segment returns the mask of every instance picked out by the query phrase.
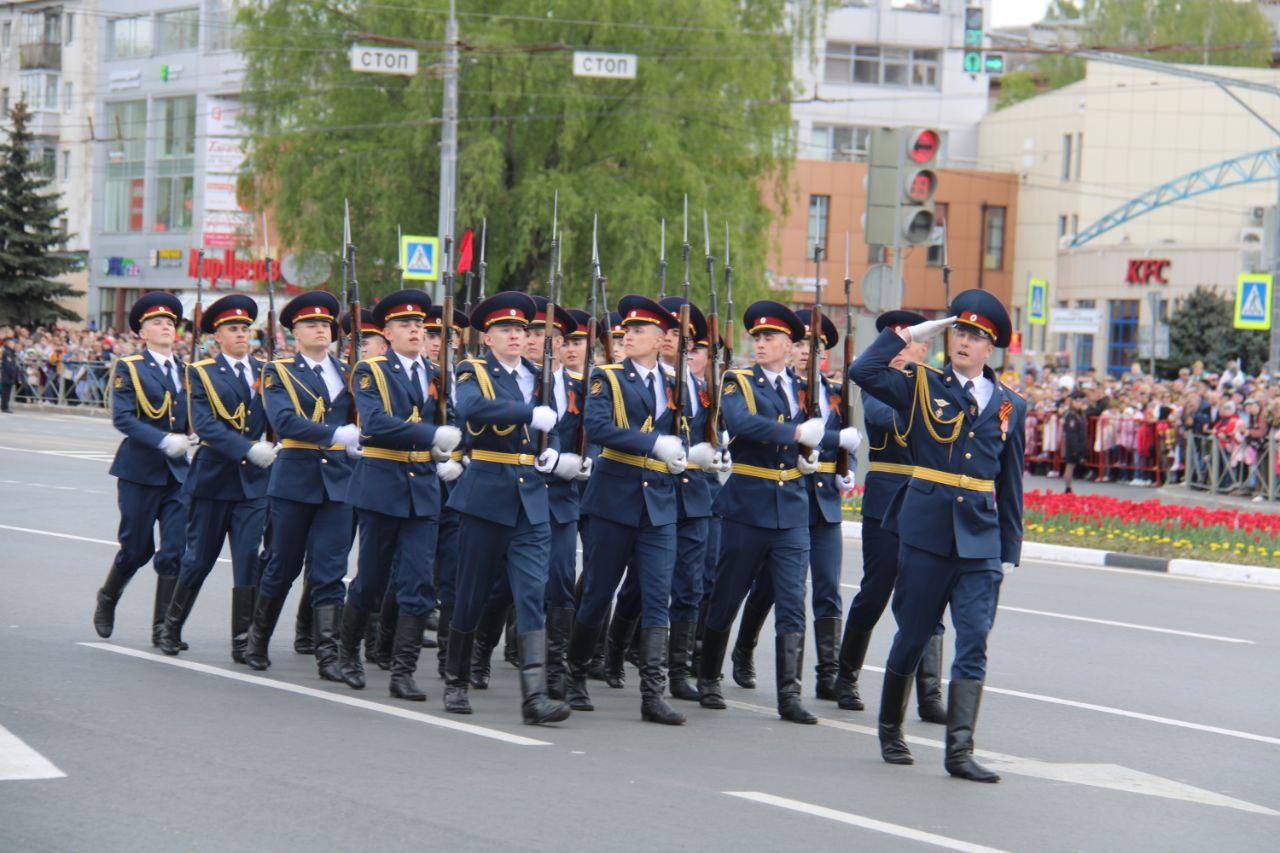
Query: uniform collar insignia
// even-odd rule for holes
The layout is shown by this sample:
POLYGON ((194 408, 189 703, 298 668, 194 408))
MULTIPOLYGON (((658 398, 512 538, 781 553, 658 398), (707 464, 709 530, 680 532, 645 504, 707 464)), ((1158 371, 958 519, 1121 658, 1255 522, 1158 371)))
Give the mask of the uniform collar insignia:
POLYGON ((935 404, 940 407, 951 405, 950 401, 943 398, 934 398, 935 404))

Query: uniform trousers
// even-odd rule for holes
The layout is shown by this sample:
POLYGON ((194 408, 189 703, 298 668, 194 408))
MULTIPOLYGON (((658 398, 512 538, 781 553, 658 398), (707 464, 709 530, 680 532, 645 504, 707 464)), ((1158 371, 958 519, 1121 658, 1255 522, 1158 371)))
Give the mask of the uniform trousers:
POLYGON ((305 558, 310 585, 310 599, 313 607, 342 604, 345 596, 344 580, 352 538, 352 510, 349 504, 327 500, 317 505, 280 498, 270 498, 269 557, 258 585, 260 594, 269 598, 284 598, 303 567, 305 558))
POLYGON ((390 588, 401 613, 423 618, 436 606, 429 582, 433 574, 438 530, 438 518, 417 516, 405 518, 387 515, 373 510, 356 508, 359 528, 358 573, 348 588, 347 601, 364 611, 375 613, 380 611, 384 593, 390 588))
POLYGON ((545 625, 544 599, 551 548, 551 531, 549 522, 533 523, 521 507, 514 526, 508 526, 461 512, 458 533, 458 564, 455 606, 450 627, 464 633, 475 631, 486 606, 501 580, 506 579, 515 605, 517 632, 522 634, 543 629, 545 625))
MULTIPOLYGON (((814 619, 839 618, 842 614, 842 597, 840 591, 840 578, 843 542, 842 523, 828 523, 823 521, 809 527, 810 544, 809 565, 812 584, 812 606, 814 619)), ((756 611, 768 611, 774 604, 774 591, 771 573, 761 573, 752 587, 746 604, 756 611)))
POLYGON ((721 540, 719 565, 707 615, 707 626, 714 631, 728 631, 753 582, 764 573, 770 575, 775 599, 775 631, 778 636, 805 632, 804 588, 809 556, 809 527, 775 529, 758 527, 724 518, 721 527, 721 540))
POLYGON ((456 600, 457 580, 459 557, 458 535, 460 520, 459 514, 455 511, 443 508, 439 519, 434 582, 434 588, 437 601, 443 605, 453 605, 456 600))
POLYGON ((668 628, 668 612, 672 580, 677 550, 677 524, 651 525, 645 511, 638 526, 625 525, 597 516, 592 517, 586 536, 583 591, 576 620, 587 627, 598 628, 606 615, 625 571, 634 573, 639 588, 641 628, 668 628))
MULTIPOLYGON (((899 540, 897 534, 883 528, 879 519, 864 518, 862 524, 863 575, 859 590, 850 607, 847 619, 847 629, 855 633, 868 633, 873 630, 890 600, 898 574, 899 540)), ((939 621, 934 632, 940 634, 944 632, 943 622, 939 621)))
POLYGON ((229 537, 234 585, 238 587, 257 586, 261 570, 259 552, 267 515, 267 497, 234 501, 193 498, 187 524, 187 546, 181 562, 180 583, 189 588, 199 588, 211 571, 225 542, 229 537))
POLYGON ((114 565, 126 578, 130 578, 154 556, 154 569, 159 576, 177 576, 186 546, 185 530, 190 502, 182 492, 182 484, 170 475, 169 482, 163 486, 144 485, 121 479, 117 479, 117 498, 120 515, 118 534, 119 549, 114 557, 114 565), (160 551, 155 550, 154 529, 158 521, 160 528, 160 551))
MULTIPOLYGON (((670 593, 669 616, 671 622, 697 621, 699 606, 704 594, 704 577, 708 518, 691 518, 678 522, 677 528, 676 560, 673 568, 670 593)), ((618 594, 617 611, 623 618, 633 619, 641 614, 641 595, 635 572, 627 571, 626 577, 618 594)))

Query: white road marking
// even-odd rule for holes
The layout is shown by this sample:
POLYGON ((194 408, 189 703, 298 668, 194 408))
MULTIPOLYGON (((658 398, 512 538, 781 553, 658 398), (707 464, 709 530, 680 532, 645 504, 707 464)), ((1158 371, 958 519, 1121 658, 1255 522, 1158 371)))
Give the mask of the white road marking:
MULTIPOLYGON (((0 529, 32 534, 105 545, 118 547, 118 541, 108 540, 86 537, 70 534, 24 527, 0 524, 0 529)), ((218 562, 228 563, 232 561, 228 558, 218 558, 218 562)))
POLYGON ((947 849, 972 853, 1001 853, 1000 849, 977 844, 867 817, 757 791, 722 791, 726 795, 781 808, 800 813, 823 818, 898 837, 947 849))
POLYGON ((102 462, 111 462, 114 458, 113 453, 106 451, 49 450, 42 450, 9 446, 0 446, 0 450, 13 452, 55 456, 83 461, 102 462))
POLYGON ((148 661, 177 667, 245 683, 318 699, 459 732, 492 739, 518 746, 550 746, 551 742, 508 733, 503 731, 363 699, 231 670, 191 661, 161 656, 154 653, 101 642, 81 642, 80 645, 148 661))
MULTIPOLYGON (((1266 807, 1155 775, 1114 764, 1057 763, 979 749, 974 754, 997 772, 1195 803, 1276 817, 1280 812, 1266 807)), ((819 725, 879 738, 878 730, 874 727, 820 717, 819 725)), ((945 750, 944 741, 907 734, 904 739, 912 745, 945 750)), ((756 713, 776 715, 775 709, 734 700, 726 700, 726 705, 756 713)))
POLYGON ((0 781, 65 778, 66 774, 0 724, 0 781))

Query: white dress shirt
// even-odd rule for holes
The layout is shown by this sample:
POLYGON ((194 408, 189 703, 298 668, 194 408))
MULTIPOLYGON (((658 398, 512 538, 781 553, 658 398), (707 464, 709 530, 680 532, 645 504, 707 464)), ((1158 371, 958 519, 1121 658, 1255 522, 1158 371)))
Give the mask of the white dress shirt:
POLYGON ((781 373, 772 372, 762 367, 761 369, 771 389, 775 387, 778 377, 781 376, 783 387, 790 409, 789 416, 794 418, 799 409, 797 399, 791 377, 785 369, 781 373))
POLYGON ((639 376, 642 385, 647 391, 648 377, 653 374, 656 400, 655 419, 664 411, 667 406, 665 383, 665 377, 662 371, 656 365, 651 368, 647 368, 637 363, 632 362, 639 376))
POLYGON ((244 365, 244 373, 246 380, 249 384, 250 392, 250 399, 253 399, 255 392, 254 388, 255 376, 252 362, 247 354, 240 358, 234 358, 224 353, 223 356, 228 363, 234 376, 239 380, 239 372, 236 365, 244 365))
POLYGON ((555 403, 557 411, 562 414, 566 413, 568 408, 566 378, 564 368, 560 367, 554 373, 554 381, 553 383, 555 403))
POLYGON ((302 357, 308 369, 313 372, 318 365, 321 369, 322 376, 330 401, 336 399, 343 390, 344 385, 342 377, 338 370, 327 356, 323 362, 314 361, 303 353, 302 357))
POLYGON ((524 402, 528 403, 533 401, 533 396, 537 378, 521 359, 513 367, 499 360, 502 369, 515 378, 521 392, 524 402))
POLYGON ((427 371, 427 367, 423 358, 410 358, 392 350, 400 362, 407 377, 412 378, 413 374, 412 369, 415 363, 419 366, 419 386, 420 392, 424 401, 428 399, 428 391, 427 384, 429 375, 427 371))
POLYGON ((170 391, 175 392, 180 388, 183 380, 178 373, 176 360, 172 355, 168 356, 162 355, 154 351, 150 351, 157 364, 160 369, 166 385, 170 391), (175 381, 177 385, 175 388, 175 381))
POLYGON ((956 372, 956 377, 960 382, 962 391, 967 381, 973 381, 973 395, 977 403, 979 413, 983 412, 989 403, 994 393, 994 384, 982 373, 971 380, 956 372))
MULTIPOLYGON (((688 390, 687 395, 691 407, 690 416, 696 416, 700 407, 697 384, 690 370, 686 367, 685 377, 688 390)), ((675 367, 662 361, 661 366, 666 375, 674 378, 675 372, 675 367)))

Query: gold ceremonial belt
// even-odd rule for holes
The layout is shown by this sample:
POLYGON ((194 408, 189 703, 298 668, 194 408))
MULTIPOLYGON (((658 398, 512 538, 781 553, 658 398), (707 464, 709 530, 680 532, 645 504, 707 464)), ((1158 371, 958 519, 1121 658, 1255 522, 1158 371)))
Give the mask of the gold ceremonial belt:
POLYGON ((626 453, 609 448, 605 448, 600 453, 601 457, 612 461, 666 474, 671 473, 666 463, 648 457, 626 453))
POLYGON ((431 451, 402 451, 371 447, 365 447, 363 453, 364 457, 405 463, 414 462, 433 462, 431 451))
POLYGON ((912 476, 916 469, 914 465, 883 462, 871 462, 867 471, 907 476, 912 476))
POLYGON ((994 492, 996 483, 992 480, 987 480, 916 466, 911 469, 911 477, 948 486, 980 492, 994 492))
POLYGON ((459 462, 463 459, 464 455, 464 451, 460 450, 456 450, 450 453, 450 460, 459 462))
POLYGON ((344 445, 338 444, 323 446, 309 442, 286 438, 280 441, 282 449, 300 449, 315 450, 336 451, 345 449, 344 445))
POLYGON ((735 462, 732 465, 732 473, 781 482, 797 479, 803 476, 798 468, 772 469, 735 462))
POLYGON ((535 455, 491 451, 472 449, 470 453, 472 461, 481 461, 499 464, 533 466, 537 461, 535 455))
POLYGON ((819 462, 817 473, 821 473, 832 474, 836 473, 836 463, 832 461, 832 462, 819 462))

